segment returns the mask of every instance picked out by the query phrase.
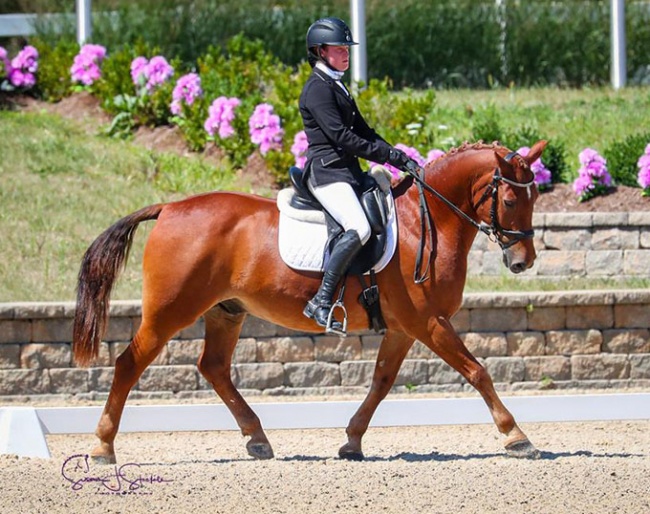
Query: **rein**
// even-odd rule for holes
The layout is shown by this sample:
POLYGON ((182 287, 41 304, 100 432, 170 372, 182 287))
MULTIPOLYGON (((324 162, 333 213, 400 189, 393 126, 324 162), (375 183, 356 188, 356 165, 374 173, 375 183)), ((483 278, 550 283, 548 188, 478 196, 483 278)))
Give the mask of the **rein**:
MULTIPOLYGON (((420 207, 421 236, 417 254, 414 275, 414 282, 418 284, 427 281, 433 252, 433 235, 431 227, 431 215, 424 194, 424 189, 434 195, 463 219, 485 234, 492 241, 497 242, 503 251, 509 248, 521 240, 534 237, 534 230, 517 231, 504 229, 499 223, 497 217, 497 200, 499 183, 504 182, 515 187, 526 188, 529 199, 531 194, 530 189, 534 184, 534 178, 528 182, 522 183, 511 180, 502 176, 500 168, 496 166, 492 180, 477 205, 481 204, 488 197, 491 189, 492 203, 490 210, 490 226, 483 221, 477 222, 467 214, 424 181, 424 171, 423 167, 418 167, 418 173, 407 171, 417 184, 420 207), (426 268, 423 273, 421 272, 422 260, 424 253, 426 231, 428 231, 430 250, 426 268), (510 240, 506 243, 501 239, 505 237, 510 240)), ((517 153, 511 151, 505 158, 506 162, 510 161, 517 153)))

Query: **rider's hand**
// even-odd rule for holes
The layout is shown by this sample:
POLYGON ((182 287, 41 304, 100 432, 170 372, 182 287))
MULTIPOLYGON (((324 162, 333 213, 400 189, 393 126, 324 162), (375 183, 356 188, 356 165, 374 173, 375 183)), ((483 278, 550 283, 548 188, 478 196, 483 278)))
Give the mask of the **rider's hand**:
POLYGON ((402 151, 393 147, 390 152, 388 161, 387 162, 391 165, 399 169, 399 170, 411 173, 417 173, 419 168, 418 163, 413 159, 409 157, 402 151))
POLYGON ((413 159, 412 158, 408 158, 408 160, 404 168, 401 168, 402 170, 407 172, 411 174, 417 174, 419 171, 420 167, 418 163, 413 159))
POLYGON ((409 158, 404 152, 396 148, 392 148, 390 151, 387 163, 401 170, 406 164, 409 158))

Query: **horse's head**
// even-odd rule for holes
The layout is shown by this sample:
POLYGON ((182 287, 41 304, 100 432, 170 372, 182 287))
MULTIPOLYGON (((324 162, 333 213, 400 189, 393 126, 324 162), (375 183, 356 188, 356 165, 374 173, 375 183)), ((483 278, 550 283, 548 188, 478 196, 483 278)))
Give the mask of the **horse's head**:
POLYGON ((539 194, 534 179, 534 174, 529 166, 540 157, 547 141, 538 141, 531 149, 527 156, 523 157, 515 152, 504 154, 508 151, 502 147, 494 150, 497 164, 490 182, 482 193, 481 199, 477 202, 478 212, 485 232, 496 240, 502 249, 504 265, 514 273, 520 273, 531 267, 535 261, 536 253, 533 242, 534 231, 532 227, 533 206, 539 194))

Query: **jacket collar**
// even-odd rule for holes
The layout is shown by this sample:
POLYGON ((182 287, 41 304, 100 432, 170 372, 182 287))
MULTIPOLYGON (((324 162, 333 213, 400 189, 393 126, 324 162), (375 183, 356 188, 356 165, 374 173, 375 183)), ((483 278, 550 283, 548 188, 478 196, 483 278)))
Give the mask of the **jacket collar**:
POLYGON ((330 68, 325 64, 321 61, 316 63, 315 67, 328 76, 334 80, 341 80, 344 74, 345 73, 341 71, 337 71, 330 68))
POLYGON ((313 74, 315 75, 327 83, 333 88, 336 93, 345 99, 352 104, 354 104, 354 100, 351 95, 346 93, 338 84, 336 84, 334 79, 328 75, 323 71, 317 67, 313 67, 313 74))

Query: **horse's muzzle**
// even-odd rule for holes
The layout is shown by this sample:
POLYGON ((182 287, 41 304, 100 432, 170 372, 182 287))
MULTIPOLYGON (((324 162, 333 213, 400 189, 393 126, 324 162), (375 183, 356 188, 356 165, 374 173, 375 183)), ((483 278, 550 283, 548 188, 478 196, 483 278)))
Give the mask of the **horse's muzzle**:
POLYGON ((517 252, 513 251, 511 247, 503 250, 503 263, 512 273, 517 274, 521 273, 532 267, 536 258, 536 252, 532 248, 532 254, 525 250, 517 252))

